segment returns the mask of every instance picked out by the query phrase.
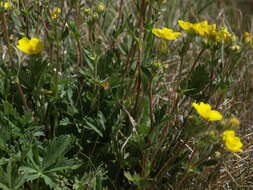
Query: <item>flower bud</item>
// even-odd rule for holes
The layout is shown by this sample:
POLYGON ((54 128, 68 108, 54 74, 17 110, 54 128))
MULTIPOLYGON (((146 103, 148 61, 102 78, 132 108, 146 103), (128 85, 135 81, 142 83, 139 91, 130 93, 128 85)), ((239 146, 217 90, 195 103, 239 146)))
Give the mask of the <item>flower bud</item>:
POLYGON ((233 126, 239 126, 240 124, 240 123, 239 119, 235 117, 231 117, 229 120, 229 123, 233 126))
POLYGON ((162 65, 160 60, 155 60, 152 62, 152 66, 153 64, 156 68, 160 68, 162 65))
POLYGON ((217 151, 213 154, 215 154, 215 157, 219 159, 220 157, 221 159, 221 153, 218 151, 217 151))
POLYGON ((166 56, 169 52, 169 48, 167 43, 165 42, 167 41, 161 40, 158 45, 157 48, 158 52, 161 54, 166 54, 166 56))
POLYGON ((241 49, 241 47, 239 45, 235 44, 231 46, 230 45, 230 49, 234 51, 240 51, 241 49))
POLYGON ((102 2, 98 4, 96 8, 96 11, 99 13, 101 13, 105 11, 105 7, 104 2, 103 4, 102 2))
POLYGON ((248 32, 244 32, 243 37, 244 42, 248 44, 251 44, 253 41, 253 35, 252 35, 249 33, 248 32))
POLYGON ((167 3, 167 0, 159 0, 160 5, 161 4, 163 4, 167 3))
POLYGON ((88 15, 91 13, 92 13, 92 9, 90 8, 83 8, 83 12, 88 15))

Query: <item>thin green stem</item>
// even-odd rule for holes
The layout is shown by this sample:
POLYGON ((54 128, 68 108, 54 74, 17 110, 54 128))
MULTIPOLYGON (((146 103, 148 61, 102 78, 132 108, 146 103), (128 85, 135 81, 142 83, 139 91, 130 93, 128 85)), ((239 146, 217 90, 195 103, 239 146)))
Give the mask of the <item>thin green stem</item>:
POLYGON ((21 63, 19 62, 18 70, 17 72, 16 79, 15 83, 19 94, 21 98, 23 105, 28 112, 29 110, 25 96, 19 80, 19 75, 21 63))

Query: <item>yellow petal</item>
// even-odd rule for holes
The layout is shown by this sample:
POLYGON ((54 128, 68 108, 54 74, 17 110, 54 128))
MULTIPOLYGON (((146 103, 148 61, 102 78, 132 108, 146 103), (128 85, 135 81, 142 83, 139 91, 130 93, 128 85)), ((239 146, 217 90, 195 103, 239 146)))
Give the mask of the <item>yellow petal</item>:
POLYGON ((203 22, 195 23, 201 26, 208 26, 208 22, 206 21, 201 21, 203 22))
POLYGON ((208 104, 206 104, 202 102, 199 103, 201 104, 192 103, 192 105, 196 110, 200 116, 209 121, 215 121, 220 120, 222 119, 222 115, 217 111, 215 110, 211 110, 211 106, 208 104))
POLYGON ((36 38, 32 38, 30 41, 31 47, 32 45, 33 53, 34 54, 36 54, 40 52, 43 48, 44 47, 40 40, 36 38))
POLYGON ((18 41, 18 43, 17 48, 23 52, 29 55, 33 54, 32 53, 32 47, 29 42, 29 39, 25 37, 21 39, 18 41))
POLYGON ((226 138, 233 137, 235 136, 235 131, 231 130, 225 130, 223 133, 223 138, 222 136, 223 140, 226 140, 226 138))
POLYGON ((29 55, 36 54, 40 52, 43 48, 43 45, 39 39, 35 38, 32 38, 30 41, 28 38, 24 37, 25 38, 20 39, 18 42, 17 48, 23 52, 29 55))
POLYGON ((192 29, 193 25, 192 23, 183 21, 184 20, 178 20, 178 23, 183 30, 188 30, 192 29))
POLYGON ((243 152, 242 147, 243 145, 240 139, 240 138, 235 136, 235 131, 231 130, 227 130, 223 132, 223 134, 222 138, 224 142, 225 146, 229 151, 236 152, 243 152))
POLYGON ((205 119, 208 119, 209 117, 209 113, 211 110, 211 106, 208 104, 204 104, 206 103, 201 102, 199 105, 195 103, 192 104, 194 108, 195 108, 199 115, 205 119))
POLYGON ((4 7, 6 9, 10 9, 12 7, 12 3, 8 2, 0 2, 0 6, 4 7))
POLYGON ((24 37, 17 42, 21 45, 29 43, 29 39, 26 37, 24 37))
POLYGON ((227 149, 233 152, 243 152, 242 148, 243 144, 241 142, 239 137, 230 137, 225 140, 225 145, 227 149))
POLYGON ((180 36, 182 34, 179 32, 173 32, 173 30, 165 27, 161 29, 157 28, 153 28, 152 31, 153 34, 160 38, 163 38, 167 40, 173 40, 180 36))
POLYGON ((222 120, 223 116, 217 111, 215 110, 211 110, 209 114, 209 121, 215 121, 222 120))
POLYGON ((193 24, 193 30, 198 34, 202 36, 206 36, 208 35, 215 30, 216 30, 216 26, 215 24, 213 25, 208 25, 208 22, 207 21, 203 21, 198 23, 193 24))
POLYGON ((158 28, 153 28, 152 31, 152 33, 158 37, 160 37, 160 39, 163 35, 162 30, 158 28))

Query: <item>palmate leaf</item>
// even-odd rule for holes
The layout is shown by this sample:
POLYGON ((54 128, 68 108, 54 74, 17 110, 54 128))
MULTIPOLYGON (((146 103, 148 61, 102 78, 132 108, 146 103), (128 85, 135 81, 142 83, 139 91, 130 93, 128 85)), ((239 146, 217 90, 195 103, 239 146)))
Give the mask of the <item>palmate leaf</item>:
POLYGON ((51 187, 52 188, 56 187, 57 185, 56 186, 57 182, 57 176, 53 173, 48 173, 50 174, 42 175, 42 177, 45 183, 51 187))
POLYGON ((60 175, 63 170, 70 170, 75 169, 79 166, 74 159, 68 159, 64 157, 64 156, 71 147, 73 142, 73 137, 67 135, 63 136, 60 136, 52 140, 49 145, 44 148, 39 145, 41 144, 34 145, 31 149, 27 155, 27 161, 20 167, 20 171, 24 172, 26 181, 33 181, 40 178, 48 185, 52 188, 56 188, 58 184, 58 180, 60 175))
POLYGON ((51 172, 49 173, 54 172, 61 171, 69 169, 75 169, 80 165, 78 164, 77 164, 75 160, 71 159, 63 159, 65 160, 61 160, 52 165, 50 168, 47 168, 47 172, 51 172))
POLYGON ((73 138, 70 136, 60 136, 52 141, 46 149, 44 159, 42 165, 43 169, 46 169, 59 160, 61 159, 59 158, 63 158, 64 154, 70 149, 73 141, 73 138))
POLYGON ((22 170, 25 174, 25 180, 28 181, 33 181, 37 179, 42 178, 44 180, 45 184, 49 185, 52 189, 53 188, 57 186, 57 175, 56 173, 52 173, 45 171, 43 171, 39 169, 37 170, 33 168, 27 166, 23 166, 19 169, 22 170))
POLYGON ((37 170, 40 168, 41 168, 41 161, 40 163, 41 158, 39 157, 39 153, 38 148, 39 147, 35 146, 28 152, 27 156, 29 160, 28 165, 29 165, 33 168, 37 170))
POLYGON ((4 190, 16 190, 20 189, 23 184, 24 184, 25 180, 25 179, 24 175, 19 172, 18 165, 10 160, 9 160, 7 165, 6 167, 2 166, 0 169, 0 188, 4 190))

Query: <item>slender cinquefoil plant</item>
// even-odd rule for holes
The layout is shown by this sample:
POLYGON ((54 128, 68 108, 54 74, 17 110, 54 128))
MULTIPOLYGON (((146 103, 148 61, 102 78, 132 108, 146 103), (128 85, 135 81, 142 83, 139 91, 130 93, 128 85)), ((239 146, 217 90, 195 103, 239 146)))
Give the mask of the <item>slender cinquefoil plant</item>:
MULTIPOLYGON (((225 16, 222 23, 210 12, 218 10, 218 5, 213 1, 193 0, 125 0, 105 0, 101 1, 75 0, 64 1, 60 0, 48 1, 12 0, 14 1, 0 1, 0 35, 3 39, 0 43, 0 187, 4 190, 44 190, 48 189, 63 190, 123 190, 136 189, 141 190, 194 189, 218 189, 227 161, 236 158, 242 157, 249 149, 239 127, 243 122, 236 106, 232 105, 235 76, 253 46, 253 35, 247 32, 240 34, 233 31, 233 23, 226 22, 225 16)), ((242 184, 232 182, 229 187, 238 187, 242 184)))

